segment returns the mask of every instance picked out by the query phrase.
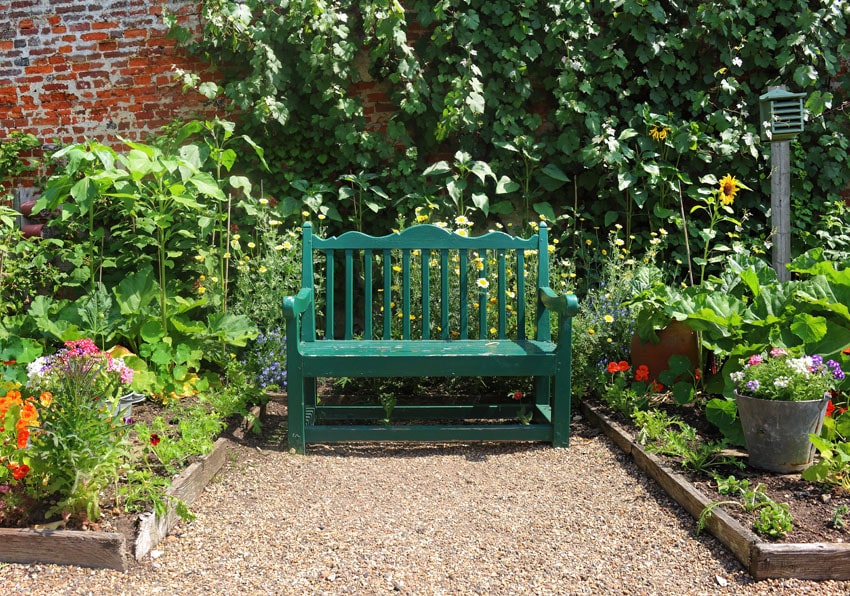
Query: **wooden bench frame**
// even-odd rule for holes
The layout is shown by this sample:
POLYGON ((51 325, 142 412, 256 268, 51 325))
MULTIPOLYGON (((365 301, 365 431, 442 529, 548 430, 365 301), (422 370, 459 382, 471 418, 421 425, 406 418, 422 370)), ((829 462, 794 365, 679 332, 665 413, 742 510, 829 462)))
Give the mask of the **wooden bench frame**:
POLYGON ((546 224, 542 222, 537 233, 526 239, 496 231, 472 238, 430 224, 418 225, 380 238, 349 231, 337 237, 323 238, 315 235, 309 221, 302 226, 302 287, 296 295, 283 298, 287 335, 288 413, 288 440, 290 448, 304 454, 307 444, 349 441, 544 441, 556 446, 568 446, 571 402, 571 354, 572 318, 578 311, 578 300, 573 294, 559 295, 549 288, 549 250, 546 224), (322 405, 317 398, 317 379, 347 377, 488 377, 493 376, 534 377, 534 404, 511 403, 488 405, 397 405, 392 411, 392 418, 409 422, 401 425, 382 423, 386 412, 381 405, 322 405), (537 253, 536 302, 533 339, 526 338, 525 275, 515 275, 515 292, 508 288, 508 253, 515 272, 525 271, 525 252, 537 253), (324 256, 325 339, 317 339, 317 293, 314 256, 324 256), (410 317, 420 305, 411 301, 411 288, 416 281, 421 298, 421 329, 428 330, 426 338, 413 336, 410 317), (470 287, 470 267, 478 268, 478 279, 496 278, 486 291, 470 287), (496 294, 497 323, 489 329, 487 312, 491 288, 496 294), (362 301, 362 338, 355 337, 355 303, 362 301), (477 325, 488 336, 476 340, 468 312, 478 308, 477 325), (343 269, 343 298, 335 297, 336 268, 343 269), (558 314, 558 341, 551 340, 551 312, 558 314), (459 303, 459 316, 451 317, 450 301, 454 297, 459 303), (337 333, 334 314, 342 307, 342 329, 337 333), (412 264, 422 269, 418 280, 411 278, 412 264), (401 330, 393 332, 392 317, 401 318, 401 330), (392 286, 393 272, 402 274, 401 285, 392 286), (508 337, 508 320, 515 321, 516 333, 508 337), (487 274, 488 259, 496 263, 493 273, 487 274), (530 420, 518 420, 531 407, 530 420), (383 277, 383 285, 376 290, 376 277, 383 277), (355 273, 358 280, 362 291, 355 292, 355 273), (436 303, 435 320, 432 325, 432 305, 436 303), (380 317, 382 331, 373 327, 380 317), (431 286, 440 288, 432 297, 431 286), (427 420, 439 423, 412 424, 427 420))

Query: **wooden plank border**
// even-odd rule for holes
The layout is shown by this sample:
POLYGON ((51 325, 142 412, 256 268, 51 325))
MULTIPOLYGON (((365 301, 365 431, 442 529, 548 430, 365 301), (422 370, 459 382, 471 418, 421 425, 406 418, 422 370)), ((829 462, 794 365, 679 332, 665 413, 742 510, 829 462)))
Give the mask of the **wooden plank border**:
MULTIPOLYGON (((743 565, 755 579, 850 580, 850 544, 836 543, 770 543, 763 540, 724 511, 721 507, 716 507, 708 519, 706 527, 743 565)), ((655 455, 644 450, 626 429, 582 400, 579 410, 590 423, 598 428, 621 449, 632 457, 638 467, 656 481, 668 494, 696 519, 711 501, 684 477, 668 467, 655 455)))

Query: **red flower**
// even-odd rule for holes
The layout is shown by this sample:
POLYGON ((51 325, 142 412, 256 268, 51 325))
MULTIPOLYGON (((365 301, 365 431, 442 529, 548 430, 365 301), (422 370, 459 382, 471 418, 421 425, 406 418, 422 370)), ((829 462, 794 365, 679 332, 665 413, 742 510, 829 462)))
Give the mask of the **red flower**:
POLYGON ((158 445, 161 439, 160 438, 157 433, 152 433, 150 436, 150 444, 154 447, 158 445))
POLYGON ((828 417, 832 417, 837 409, 837 411, 839 416, 848 410, 846 407, 842 408, 837 408, 833 403, 831 399, 827 404, 826 415, 828 417))
POLYGON ((4 359, 3 364, 9 366, 16 364, 16 360, 14 359, 10 360, 5 360, 4 359))
POLYGON ((28 474, 30 470, 29 466, 25 465, 19 465, 11 463, 6 466, 12 473, 15 480, 20 480, 24 478, 28 474))
POLYGON ((701 370, 698 368, 696 368, 694 372, 694 376, 695 380, 700 380, 702 375, 701 370))
POLYGON ((630 367, 629 363, 625 361, 615 362, 612 361, 608 363, 607 369, 609 373, 613 374, 619 372, 623 372, 628 371, 630 367))
POLYGON ((657 381, 652 381, 651 386, 652 384, 652 390, 657 393, 663 392, 664 388, 663 384, 662 384, 657 381))
POLYGON ((640 365, 635 373, 635 380, 638 381, 645 382, 649 380, 649 370, 647 365, 640 365))
POLYGON ((516 391, 513 395, 513 399, 515 400, 519 400, 523 399, 524 396, 522 391, 516 391))

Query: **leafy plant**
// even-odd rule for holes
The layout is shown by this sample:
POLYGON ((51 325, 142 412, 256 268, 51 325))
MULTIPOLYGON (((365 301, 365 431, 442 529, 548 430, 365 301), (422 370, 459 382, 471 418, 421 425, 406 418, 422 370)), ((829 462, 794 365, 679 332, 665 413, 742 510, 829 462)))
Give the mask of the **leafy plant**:
POLYGON ((776 502, 767 495, 762 484, 752 487, 748 479, 738 480, 732 475, 726 478, 715 477, 718 487, 718 492, 722 495, 737 497, 736 500, 717 501, 711 503, 702 511, 698 521, 697 533, 705 528, 708 519, 716 507, 724 505, 733 505, 740 506, 745 512, 758 512, 758 518, 754 521, 753 528, 756 533, 771 538, 780 538, 792 530, 793 526, 793 520, 787 504, 776 502))

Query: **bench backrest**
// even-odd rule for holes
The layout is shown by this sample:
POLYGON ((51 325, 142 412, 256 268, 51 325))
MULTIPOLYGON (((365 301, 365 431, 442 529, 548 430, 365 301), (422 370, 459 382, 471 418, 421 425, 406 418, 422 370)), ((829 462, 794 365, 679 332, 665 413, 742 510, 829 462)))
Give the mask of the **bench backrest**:
MULTIPOLYGON (((302 225, 302 287, 316 290, 316 266, 324 270, 319 284, 324 292, 324 336, 354 339, 356 320, 363 339, 526 339, 527 309, 526 292, 533 292, 534 337, 539 340, 549 340, 551 335, 549 313, 542 308, 536 288, 549 286, 549 261, 547 227, 542 222, 537 232, 528 238, 514 237, 502 232, 491 232, 480 236, 468 237, 431 224, 418 225, 378 238, 358 232, 347 232, 337 237, 323 238, 314 234, 311 223, 302 225), (536 266, 536 275, 527 281, 526 266, 536 266)), ((316 321, 311 316, 302 322, 303 338, 308 341, 316 337, 316 321)))

